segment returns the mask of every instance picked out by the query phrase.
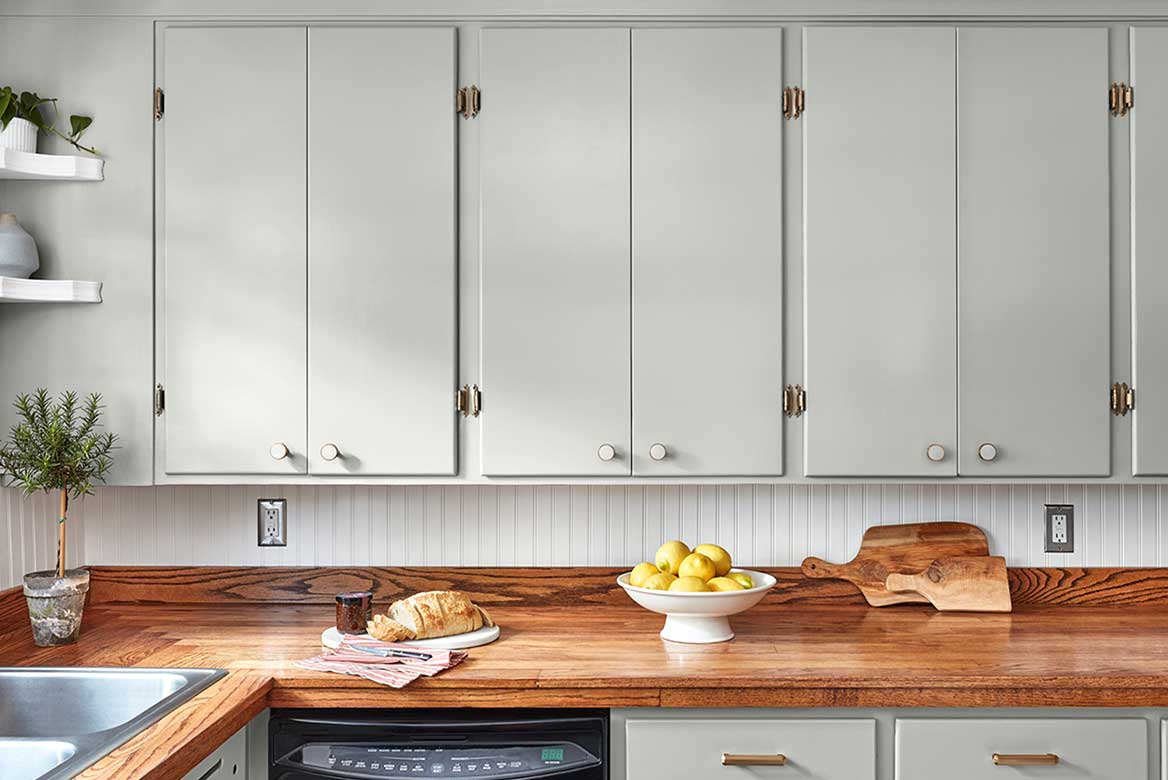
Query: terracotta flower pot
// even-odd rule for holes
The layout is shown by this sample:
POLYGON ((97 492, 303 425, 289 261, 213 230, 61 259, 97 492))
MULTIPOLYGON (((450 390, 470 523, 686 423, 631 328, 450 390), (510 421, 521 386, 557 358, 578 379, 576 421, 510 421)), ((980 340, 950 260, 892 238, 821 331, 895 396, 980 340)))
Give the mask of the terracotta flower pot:
POLYGON ((89 570, 72 569, 65 571, 65 577, 58 577, 56 570, 36 572, 24 575, 24 589, 33 631, 34 644, 42 647, 69 644, 77 640, 81 625, 84 606, 90 582, 89 570))

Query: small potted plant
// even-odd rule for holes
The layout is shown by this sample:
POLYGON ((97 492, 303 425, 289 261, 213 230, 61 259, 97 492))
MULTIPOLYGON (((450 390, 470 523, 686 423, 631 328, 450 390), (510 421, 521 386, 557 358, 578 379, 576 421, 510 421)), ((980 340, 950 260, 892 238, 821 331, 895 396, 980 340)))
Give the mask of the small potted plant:
POLYGON ((43 387, 34 393, 19 395, 14 403, 19 419, 12 427, 8 440, 0 446, 0 483, 19 488, 28 496, 38 491, 58 491, 60 499, 57 562, 56 569, 25 574, 24 585, 35 645, 50 646, 75 642, 78 637, 86 594, 89 588, 89 571, 81 569, 65 569, 66 520, 69 501, 91 493, 95 480, 103 482, 113 462, 111 455, 117 439, 115 434, 101 431, 102 404, 100 394, 91 394, 82 403, 74 391, 66 391, 53 400, 43 387))
POLYGON ((14 90, 11 86, 2 86, 0 90, 0 146, 28 153, 36 153, 38 133, 42 132, 59 137, 79 150, 98 156, 99 152, 94 148, 81 145, 80 139, 93 122, 92 117, 80 115, 70 115, 70 131, 64 132, 55 127, 59 118, 56 98, 43 98, 34 92, 14 90), (51 118, 45 119, 46 108, 51 110, 51 118))

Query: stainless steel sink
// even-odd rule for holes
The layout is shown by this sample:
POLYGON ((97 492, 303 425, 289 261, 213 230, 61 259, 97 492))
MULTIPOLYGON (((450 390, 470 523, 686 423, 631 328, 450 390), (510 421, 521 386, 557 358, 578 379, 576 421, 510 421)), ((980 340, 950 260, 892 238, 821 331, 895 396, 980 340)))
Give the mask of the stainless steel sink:
POLYGON ((36 668, 0 668, 0 777, 4 780, 61 780, 73 776, 225 675, 224 670, 196 669, 36 668))

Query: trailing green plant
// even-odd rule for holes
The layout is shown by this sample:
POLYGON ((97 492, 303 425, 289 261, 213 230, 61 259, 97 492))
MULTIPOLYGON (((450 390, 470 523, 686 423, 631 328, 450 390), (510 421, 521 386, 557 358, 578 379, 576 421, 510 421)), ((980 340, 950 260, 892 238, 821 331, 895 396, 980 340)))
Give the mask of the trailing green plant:
POLYGON ((77 499, 92 492, 95 481, 103 482, 113 463, 111 452, 116 448, 117 434, 101 431, 102 404, 100 394, 92 393, 82 402, 74 391, 65 391, 53 400, 45 388, 38 388, 33 394, 19 394, 14 403, 20 419, 12 427, 7 441, 0 445, 0 485, 16 487, 28 495, 40 491, 49 492, 55 490, 60 492, 60 512, 58 524, 57 576, 65 576, 65 525, 69 498, 77 499))
POLYGON ((79 142, 92 123, 92 117, 74 114, 69 117, 70 127, 68 132, 63 132, 56 127, 59 116, 56 98, 43 98, 33 92, 26 91, 18 92, 9 86, 2 86, 0 90, 0 129, 5 129, 14 118, 23 118, 35 125, 40 131, 57 136, 80 150, 100 157, 100 154, 96 148, 84 146, 79 142), (51 118, 46 118, 44 112, 46 107, 51 108, 51 118))

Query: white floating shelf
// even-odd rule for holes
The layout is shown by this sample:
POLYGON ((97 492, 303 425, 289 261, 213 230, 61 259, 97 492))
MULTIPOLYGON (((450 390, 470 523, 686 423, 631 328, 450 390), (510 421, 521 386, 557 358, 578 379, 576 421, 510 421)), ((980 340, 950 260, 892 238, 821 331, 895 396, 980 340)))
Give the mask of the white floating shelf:
POLYGON ((0 276, 0 302, 23 302, 28 303, 47 302, 68 303, 101 303, 102 282, 65 280, 23 279, 0 276))
POLYGON ((64 155, 37 154, 18 151, 0 146, 0 179, 55 181, 101 181, 103 177, 104 160, 99 158, 64 155))

